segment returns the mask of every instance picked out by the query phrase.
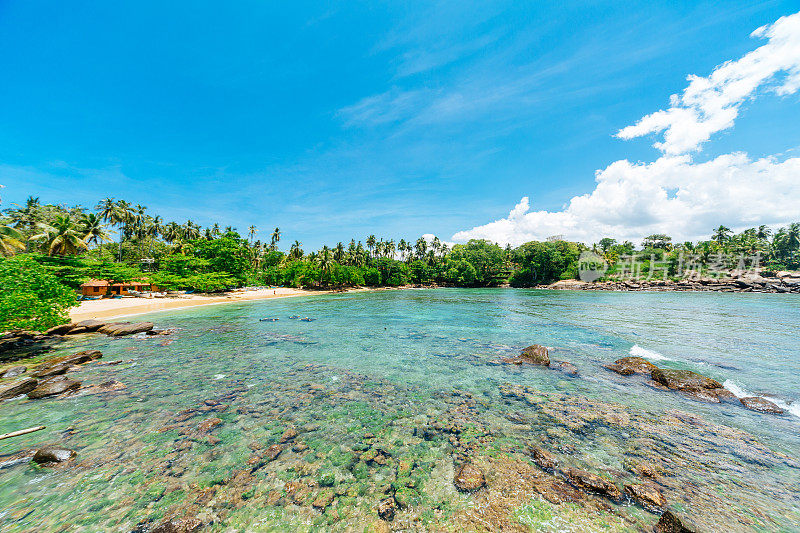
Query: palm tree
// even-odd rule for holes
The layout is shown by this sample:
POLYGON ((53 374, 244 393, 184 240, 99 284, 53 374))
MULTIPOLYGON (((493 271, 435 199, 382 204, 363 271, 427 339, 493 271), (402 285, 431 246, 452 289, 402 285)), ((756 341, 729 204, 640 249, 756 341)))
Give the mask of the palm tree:
POLYGON ((441 243, 440 239, 436 236, 435 235, 433 241, 432 239, 431 248, 433 249, 434 255, 438 255, 441 247, 441 243))
POLYGON ((371 255, 376 245, 376 239, 375 235, 369 235, 366 240, 366 244, 369 251, 371 255))
POLYGON ((789 227, 787 234, 787 243, 792 250, 800 249, 800 223, 792 223, 789 227))
POLYGON ((421 237, 416 240, 415 248, 418 259, 424 259, 427 249, 427 243, 424 238, 421 237))
POLYGON ((46 248, 49 255, 77 255, 79 252, 88 248, 86 243, 73 222, 68 215, 57 215, 53 224, 49 225, 40 223, 39 226, 42 229, 42 233, 32 236, 31 240, 43 240, 46 248))
POLYGON ((164 228, 162 232, 162 236, 167 243, 171 244, 179 238, 181 233, 181 229, 180 225, 175 222, 169 222, 164 228))
POLYGON ((101 219, 93 213, 84 214, 80 222, 79 230, 83 235, 83 240, 88 244, 94 243, 95 245, 99 245, 103 242, 110 239, 105 230, 106 225, 102 223, 101 219))
POLYGON ((345 250, 344 246, 342 242, 339 242, 336 247, 333 255, 334 259, 335 260, 341 264, 343 262, 345 254, 345 250))
POLYGON ((253 239, 255 235, 258 231, 256 227, 257 226, 251 225, 248 230, 249 238, 251 244, 252 246, 253 239))
POLYGON ((772 235, 772 231, 768 226, 764 225, 760 225, 757 231, 756 236, 760 239, 766 240, 767 239, 772 235))
POLYGON ((722 244, 730 238, 731 230, 721 224, 714 232, 712 239, 713 240, 720 244, 722 244))
POLYGON ((281 236, 281 234, 280 230, 277 226, 272 233, 271 236, 270 250, 274 251, 277 249, 277 245, 280 240, 281 236))
POLYGON ((25 245, 22 241, 23 238, 20 232, 16 230, 16 229, 6 225, 0 225, 0 253, 7 256, 12 254, 16 251, 25 250, 25 245))
POLYGON ((41 220, 41 205, 38 197, 29 196, 27 199, 24 207, 19 208, 12 210, 9 214, 12 223, 16 227, 14 228, 31 230, 36 227, 36 223, 41 220))
POLYGON ((387 256, 391 258, 394 258, 396 250, 396 247, 394 242, 391 238, 385 245, 384 249, 387 256))
POLYGON ((289 257, 295 259, 299 259, 303 257, 303 251, 301 247, 303 245, 299 241, 295 240, 293 244, 292 244, 290 248, 289 257))

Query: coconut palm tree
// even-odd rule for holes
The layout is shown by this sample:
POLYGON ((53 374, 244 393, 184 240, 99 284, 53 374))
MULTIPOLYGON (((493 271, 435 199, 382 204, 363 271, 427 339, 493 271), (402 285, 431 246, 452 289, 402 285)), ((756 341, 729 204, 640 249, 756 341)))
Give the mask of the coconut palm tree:
POLYGON ((366 240, 366 244, 371 256, 376 244, 376 239, 375 235, 369 235, 366 240))
POLYGON ((334 251, 333 257, 335 261, 339 262, 340 264, 343 263, 345 256, 345 249, 343 243, 339 242, 336 247, 334 251))
POLYGON ((29 196, 26 201, 24 207, 19 207, 10 211, 9 215, 11 222, 16 229, 30 230, 34 229, 37 223, 41 221, 42 214, 40 201, 38 197, 29 196))
POLYGON ((277 249, 277 245, 280 240, 281 236, 281 234, 280 230, 277 226, 272 233, 271 236, 270 250, 274 251, 277 249))
POLYGON ((248 230, 249 238, 251 244, 252 246, 253 239, 255 235, 258 231, 256 227, 257 226, 251 225, 248 230))
POLYGON ((391 258, 394 258, 396 250, 396 246, 394 241, 391 238, 385 245, 384 249, 387 256, 391 258))
POLYGON ((296 239, 292 245, 291 244, 289 255, 292 259, 299 259, 303 257, 303 251, 301 247, 303 245, 296 239))
POLYGON ((6 225, 0 225, 0 254, 7 256, 8 255, 12 255, 14 252, 24 250, 26 245, 22 243, 23 237, 20 232, 16 230, 16 229, 6 225))
POLYGON ((713 232, 712 240, 713 240, 720 244, 722 244, 726 241, 730 239, 731 229, 721 225, 713 232))
POLYGON ((415 249, 418 259, 424 259, 427 249, 427 243, 424 238, 421 237, 416 240, 415 249))
POLYGON ((94 243, 95 245, 99 245, 110 238, 105 230, 106 225, 102 223, 102 219, 93 213, 84 214, 79 225, 79 231, 83 236, 83 240, 88 244, 94 243))
POLYGON ((57 215, 52 225, 40 223, 39 226, 42 232, 30 238, 33 240, 39 240, 44 241, 44 245, 49 255, 77 255, 80 251, 88 249, 88 247, 79 230, 68 215, 57 215))

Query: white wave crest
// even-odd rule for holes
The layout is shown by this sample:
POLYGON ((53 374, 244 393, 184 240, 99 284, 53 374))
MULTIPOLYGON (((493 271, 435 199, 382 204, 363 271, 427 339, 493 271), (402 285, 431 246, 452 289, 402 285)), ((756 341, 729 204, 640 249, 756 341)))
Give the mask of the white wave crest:
MULTIPOLYGON (((800 402, 794 402, 788 403, 782 400, 768 396, 760 396, 760 397, 773 403, 788 413, 800 419, 800 402)), ((729 379, 723 382, 723 387, 739 398, 759 396, 748 391, 733 381, 729 379)))
POLYGON ((637 345, 635 345, 630 349, 629 354, 632 356, 645 358, 651 360, 659 361, 660 360, 671 360, 671 359, 657 352, 645 349, 637 345))

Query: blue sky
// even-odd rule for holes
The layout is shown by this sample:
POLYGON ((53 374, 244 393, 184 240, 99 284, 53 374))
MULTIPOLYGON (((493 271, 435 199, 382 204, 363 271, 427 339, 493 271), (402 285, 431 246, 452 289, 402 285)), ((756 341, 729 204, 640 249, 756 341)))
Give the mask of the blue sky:
MULTIPOLYGON (((168 219, 238 226, 281 227, 285 241, 299 240, 309 249, 371 234, 397 239, 432 232, 447 240, 455 233, 504 217, 525 196, 534 209, 558 211, 574 196, 589 193, 595 188, 595 172, 618 160, 652 161, 660 157, 651 137, 622 141, 615 132, 668 105, 670 95, 684 91, 689 73, 705 76, 725 61, 737 59, 762 44, 749 37, 752 30, 798 10, 798 2, 564 2, 556 8, 528 2, 341 2, 138 2, 124 6, 109 2, 0 1, 0 178, 3 208, 34 194, 46 202, 91 205, 107 195, 142 204, 168 219)), ((697 164, 731 152, 744 151, 754 158, 791 152, 800 145, 800 107, 797 93, 747 101, 734 128, 715 136, 693 159, 697 164)))

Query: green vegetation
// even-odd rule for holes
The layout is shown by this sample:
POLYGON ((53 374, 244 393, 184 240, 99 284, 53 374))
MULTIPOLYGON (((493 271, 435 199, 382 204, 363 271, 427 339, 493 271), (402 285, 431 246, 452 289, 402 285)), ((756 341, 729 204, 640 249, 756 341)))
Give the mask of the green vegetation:
MULTIPOLYGON (((0 255, 11 259, 0 260, 8 277, 24 263, 38 267, 3 287, 3 310, 9 310, 31 297, 33 288, 22 290, 21 286, 33 287, 41 282, 55 295, 52 279, 63 288, 76 289, 91 277, 117 282, 147 280, 160 289, 212 292, 249 285, 277 285, 311 288, 340 288, 352 286, 398 286, 413 284, 471 287, 490 287, 508 283, 515 287, 529 287, 577 277, 581 252, 592 249, 610 266, 605 275, 612 278, 625 273, 632 261, 637 263, 638 274, 679 277, 689 270, 702 273, 746 266, 736 262, 740 256, 759 256, 759 266, 772 270, 800 268, 800 222, 774 232, 764 225, 735 234, 723 225, 712 231, 710 240, 675 244, 669 235, 657 234, 646 237, 638 251, 632 242, 604 238, 592 246, 556 239, 504 247, 477 239, 450 247, 436 238, 431 241, 382 240, 370 235, 363 242, 354 240, 308 253, 295 240, 285 253, 277 249, 283 235, 278 227, 270 232, 268 244, 256 238, 259 229, 250 225, 245 239, 232 227, 221 228, 217 223, 205 228, 189 220, 181 225, 148 213, 146 207, 106 197, 92 212, 84 208, 42 203, 31 196, 24 205, 6 209, 0 217, 0 255)), ((66 292, 58 292, 58 308, 51 314, 34 319, 35 306, 24 305, 31 316, 12 327, 43 327, 65 318, 66 292)), ((12 328, 10 321, 1 323, 0 329, 12 328)))
POLYGON ((67 310, 77 304, 75 294, 44 267, 26 254, 0 261, 0 331, 15 329, 42 331, 67 321, 67 310))

